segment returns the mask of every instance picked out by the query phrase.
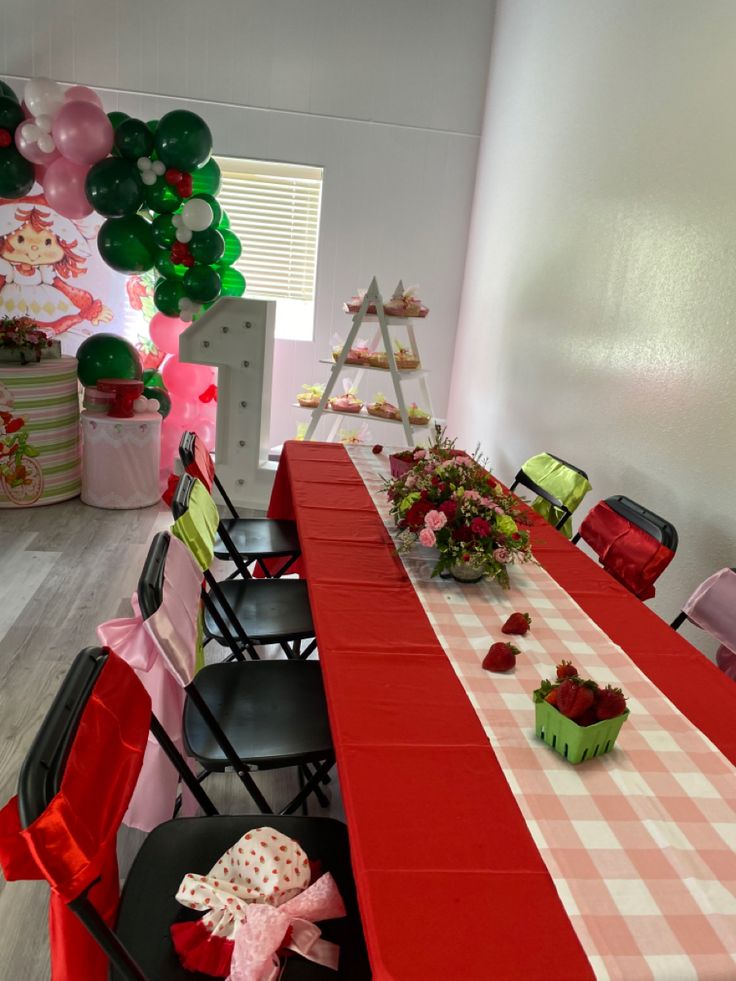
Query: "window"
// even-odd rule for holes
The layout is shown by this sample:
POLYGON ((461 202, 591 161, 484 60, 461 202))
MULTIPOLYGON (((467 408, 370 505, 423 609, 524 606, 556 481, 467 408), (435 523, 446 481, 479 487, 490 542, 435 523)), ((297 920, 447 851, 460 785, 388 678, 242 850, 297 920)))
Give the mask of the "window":
POLYGON ((242 255, 235 265, 244 275, 247 283, 246 296, 277 300, 276 338, 311 341, 313 335, 315 282, 322 182, 322 168, 252 160, 217 157, 222 173, 222 185, 218 201, 229 217, 231 229, 239 238, 243 248, 242 255))

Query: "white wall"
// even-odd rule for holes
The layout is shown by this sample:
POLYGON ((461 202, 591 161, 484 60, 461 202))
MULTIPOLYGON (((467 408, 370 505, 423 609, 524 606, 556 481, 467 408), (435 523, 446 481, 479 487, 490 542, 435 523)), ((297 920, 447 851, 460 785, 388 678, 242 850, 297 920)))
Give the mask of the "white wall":
MULTIPOLYGON (((117 108, 150 119, 182 105, 200 113, 212 128, 216 153, 320 165, 325 169, 317 290, 315 343, 276 342, 273 426, 274 441, 292 436, 307 415, 289 407, 302 383, 324 380, 329 369, 316 361, 329 353, 331 334, 348 329, 350 319, 339 311, 342 301, 377 274, 384 291, 389 293, 400 276, 407 285, 418 283, 431 308, 425 361, 433 371, 432 393, 439 416, 445 412, 490 47, 493 3, 489 0, 463 0, 451 7, 440 0, 175 0, 34 0, 3 0, 0 39, 0 73, 11 82, 30 75, 48 75, 63 81, 88 84, 102 91, 108 111, 117 108)), ((375 438, 385 438, 394 431, 377 425, 371 429, 375 438)))
POLYGON ((497 9, 486 110, 451 392, 450 427, 467 443, 482 440, 500 477, 510 478, 520 461, 545 448, 587 469, 595 489, 583 506, 613 493, 624 493, 669 518, 680 532, 680 550, 661 580, 653 607, 669 620, 695 585, 713 570, 736 563, 736 529, 733 516, 736 441, 734 304, 736 300, 736 63, 736 5, 716 0, 501 0, 497 9))

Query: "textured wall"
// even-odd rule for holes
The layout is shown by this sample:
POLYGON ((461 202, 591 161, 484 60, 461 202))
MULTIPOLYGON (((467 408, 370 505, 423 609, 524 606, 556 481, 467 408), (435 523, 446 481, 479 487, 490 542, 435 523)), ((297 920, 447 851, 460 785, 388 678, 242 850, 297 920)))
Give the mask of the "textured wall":
POLYGON ((500 477, 510 477, 519 462, 543 448, 576 462, 589 472, 594 488, 590 500, 624 492, 672 520, 680 533, 680 551, 661 580, 653 607, 669 620, 695 585, 716 568, 736 563, 736 531, 733 515, 736 440, 734 303, 736 299, 736 68, 733 52, 736 6, 728 2, 581 0, 501 0, 497 10, 488 94, 451 392, 450 425, 469 443, 481 439, 500 477))
MULTIPOLYGON (((436 412, 445 413, 491 41, 493 6, 492 0, 464 0, 453 6, 434 0, 231 0, 33 0, 1 0, 0 73, 9 79, 41 74, 102 88, 107 110, 118 108, 150 119, 180 105, 201 113, 212 127, 217 153, 325 166, 325 177, 317 283, 315 343, 276 342, 272 431, 275 441, 292 436, 307 414, 289 407, 302 383, 324 380, 329 368, 316 362, 329 354, 332 333, 348 331, 349 319, 339 311, 342 301, 376 274, 385 292, 391 291, 400 275, 407 286, 418 282, 432 310, 423 356, 429 369, 436 412)), ((385 440, 394 430, 376 423, 373 437, 385 440)), ((363 396, 372 396, 375 390, 364 382, 363 396)))

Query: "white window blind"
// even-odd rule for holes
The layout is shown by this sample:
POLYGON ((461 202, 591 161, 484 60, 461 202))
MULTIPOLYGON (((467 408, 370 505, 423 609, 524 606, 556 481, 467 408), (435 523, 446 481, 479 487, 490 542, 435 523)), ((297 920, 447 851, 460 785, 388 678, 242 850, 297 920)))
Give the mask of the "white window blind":
POLYGON ((313 312, 322 183, 322 168, 251 160, 217 157, 222 173, 222 185, 218 201, 229 217, 231 230, 240 238, 243 251, 235 266, 246 276, 247 296, 298 302, 278 304, 291 313, 308 305, 310 318, 313 312))

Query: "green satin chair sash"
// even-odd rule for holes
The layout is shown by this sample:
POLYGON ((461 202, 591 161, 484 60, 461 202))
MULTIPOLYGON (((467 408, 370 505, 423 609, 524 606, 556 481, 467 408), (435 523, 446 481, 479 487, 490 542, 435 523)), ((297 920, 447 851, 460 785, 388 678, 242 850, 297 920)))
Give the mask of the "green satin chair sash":
MULTIPOLYGON (((541 453, 524 462, 522 469, 528 477, 563 503, 570 512, 574 512, 588 492, 592 489, 589 481, 584 476, 545 453, 541 453)), ((556 525, 563 515, 562 511, 541 497, 537 497, 532 504, 533 509, 551 523, 556 525)), ((560 530, 568 538, 572 538, 572 524, 569 519, 560 530)))
POLYGON ((219 520, 219 515, 215 502, 201 481, 195 479, 186 513, 176 520, 171 528, 172 533, 189 548, 203 571, 210 567, 214 556, 214 546, 219 520))

